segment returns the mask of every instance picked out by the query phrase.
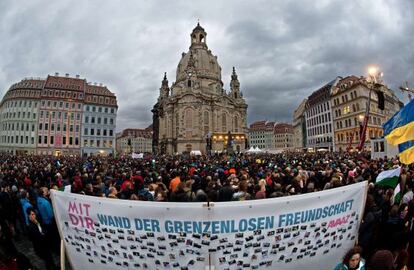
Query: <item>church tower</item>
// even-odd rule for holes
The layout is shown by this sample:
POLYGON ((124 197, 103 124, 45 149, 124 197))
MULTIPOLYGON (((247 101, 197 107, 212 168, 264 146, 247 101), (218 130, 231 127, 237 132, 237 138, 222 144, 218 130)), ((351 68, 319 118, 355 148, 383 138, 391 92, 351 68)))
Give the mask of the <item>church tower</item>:
POLYGON ((241 98, 242 96, 240 90, 240 85, 237 74, 236 75, 235 67, 233 67, 233 71, 231 76, 230 89, 231 90, 230 93, 231 97, 232 97, 235 99, 241 98))
POLYGON ((241 94, 238 76, 234 68, 231 76, 230 91, 225 91, 221 77, 221 68, 215 55, 208 48, 206 40, 207 34, 203 27, 198 23, 190 35, 190 45, 188 51, 182 53, 177 68, 175 81, 169 87, 166 74, 161 85, 157 102, 153 108, 153 144, 155 153, 167 154, 189 152, 196 150, 207 153, 214 151, 240 151, 244 149, 247 132, 247 105, 241 94))
POLYGON ((164 74, 164 79, 163 77, 162 83, 160 88, 159 99, 164 99, 168 97, 170 89, 169 89, 167 77, 166 72, 164 74))

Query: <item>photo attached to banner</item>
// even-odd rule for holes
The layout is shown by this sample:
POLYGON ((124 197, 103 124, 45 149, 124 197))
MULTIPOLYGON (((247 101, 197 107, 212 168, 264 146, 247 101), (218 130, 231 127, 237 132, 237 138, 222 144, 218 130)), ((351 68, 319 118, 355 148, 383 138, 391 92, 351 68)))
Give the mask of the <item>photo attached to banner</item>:
MULTIPOLYGON (((256 205, 257 209, 267 208, 262 211, 245 209, 243 213, 234 219, 229 213, 237 212, 230 207, 222 207, 222 212, 218 211, 207 214, 207 209, 201 205, 189 204, 187 210, 185 204, 178 209, 171 206, 160 212, 147 203, 134 207, 125 207, 121 205, 117 212, 114 199, 96 203, 99 198, 88 201, 91 197, 75 195, 61 192, 53 192, 54 200, 61 235, 72 264, 75 269, 90 268, 94 266, 107 269, 203 269, 210 264, 219 269, 278 269, 293 269, 315 259, 334 258, 333 262, 355 243, 362 209, 363 195, 358 198, 342 198, 333 203, 329 200, 323 201, 313 208, 299 208, 292 203, 289 210, 278 214, 254 216, 254 213, 266 214, 274 211, 274 204, 270 199, 268 205, 256 205), (193 219, 183 218, 185 211, 195 214, 193 219), (179 211, 181 215, 173 215, 179 211)), ((245 208, 238 206, 237 211, 245 208)), ((170 206, 166 203, 161 205, 170 206)))

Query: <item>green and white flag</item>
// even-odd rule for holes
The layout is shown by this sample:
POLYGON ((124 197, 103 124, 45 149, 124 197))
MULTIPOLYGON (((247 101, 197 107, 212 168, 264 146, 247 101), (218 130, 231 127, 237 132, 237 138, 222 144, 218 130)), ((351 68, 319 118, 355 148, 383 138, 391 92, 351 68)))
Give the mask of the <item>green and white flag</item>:
POLYGON ((397 186, 401 170, 401 168, 399 167, 395 168, 397 169, 387 170, 382 172, 377 176, 375 184, 381 186, 388 186, 394 188, 397 186))
POLYGON ((400 183, 395 187, 392 199, 391 201, 393 205, 395 203, 399 204, 401 200, 402 196, 401 191, 400 183))

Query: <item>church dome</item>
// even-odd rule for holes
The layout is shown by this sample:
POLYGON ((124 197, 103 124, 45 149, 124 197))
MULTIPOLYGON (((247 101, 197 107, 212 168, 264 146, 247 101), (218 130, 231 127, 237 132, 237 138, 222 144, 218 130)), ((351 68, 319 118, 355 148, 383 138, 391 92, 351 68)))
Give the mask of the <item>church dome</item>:
POLYGON ((217 60, 217 56, 214 56, 208 48, 206 42, 206 36, 207 34, 201 26, 198 24, 193 30, 190 36, 191 38, 191 45, 188 52, 182 54, 182 57, 177 67, 176 82, 187 80, 190 72, 194 72, 198 78, 202 78, 207 79, 221 83, 221 68, 217 60))

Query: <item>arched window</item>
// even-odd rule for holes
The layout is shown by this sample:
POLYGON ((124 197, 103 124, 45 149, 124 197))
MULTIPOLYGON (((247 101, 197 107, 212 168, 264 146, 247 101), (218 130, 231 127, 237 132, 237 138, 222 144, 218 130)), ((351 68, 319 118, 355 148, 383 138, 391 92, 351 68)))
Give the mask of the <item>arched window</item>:
POLYGON ((234 118, 234 126, 233 128, 234 132, 239 132, 239 127, 238 129, 239 125, 239 120, 237 115, 235 115, 234 118))
POLYGON ((185 112, 185 128, 187 129, 191 129, 193 125, 192 126, 193 114, 192 109, 187 109, 185 112))
POLYGON ((185 110, 184 118, 185 132, 185 136, 188 140, 189 139, 193 136, 193 109, 189 108, 185 110))
POLYGON ((223 132, 227 132, 227 119, 225 111, 222 115, 222 130, 223 132))
POLYGON ((203 118, 204 128, 204 134, 206 134, 210 131, 209 128, 209 113, 210 112, 206 111, 205 110, 203 118))
POLYGON ((179 133, 179 115, 180 114, 176 113, 175 118, 175 125, 176 129, 175 132, 175 136, 178 137, 179 133))

